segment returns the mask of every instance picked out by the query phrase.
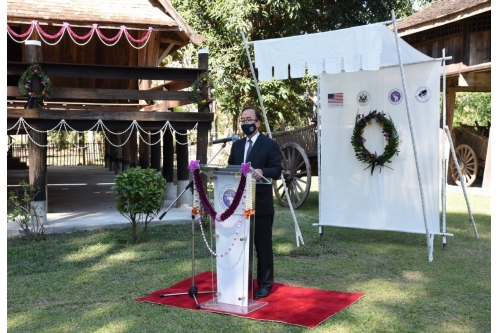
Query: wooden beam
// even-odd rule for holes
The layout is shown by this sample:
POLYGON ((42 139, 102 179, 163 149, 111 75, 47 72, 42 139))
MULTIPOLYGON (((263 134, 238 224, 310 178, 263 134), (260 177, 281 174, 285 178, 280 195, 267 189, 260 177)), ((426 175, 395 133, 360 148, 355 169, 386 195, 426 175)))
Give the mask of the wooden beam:
POLYGON ((165 58, 166 58, 173 48, 175 44, 173 43, 172 43, 168 45, 168 46, 157 60, 156 65, 159 66, 163 60, 165 58))
POLYGON ((181 41, 168 38, 160 38, 160 42, 162 43, 178 45, 185 45, 185 43, 181 41))
MULTIPOLYGON (((90 110, 123 111, 139 111, 143 109, 146 105, 139 104, 133 103, 128 104, 108 103, 110 104, 102 103, 88 103, 82 104, 81 102, 77 103, 73 102, 50 102, 44 101, 44 109, 49 110, 90 110)), ((26 102, 25 100, 7 100, 7 107, 15 109, 24 109, 26 102)))
POLYGON ((24 118, 25 119, 36 119, 59 120, 63 119, 70 120, 94 120, 96 121, 100 119, 104 121, 157 121, 164 122, 168 121, 173 122, 187 122, 194 123, 198 122, 211 123, 214 117, 214 113, 178 112, 152 112, 130 111, 120 112, 122 111, 114 111, 112 112, 100 110, 59 110, 27 109, 17 109, 7 108, 7 118, 14 119, 24 118))
POLYGON ((491 86, 491 72, 487 73, 477 73, 471 72, 473 73, 463 73, 459 75, 459 86, 467 87, 482 86, 491 86))
POLYGON ((152 87, 148 89, 151 90, 161 90, 176 91, 187 88, 192 86, 193 82, 187 81, 165 81, 164 83, 158 86, 152 87))
POLYGON ((491 92, 491 85, 487 86, 464 86, 466 87, 461 86, 457 86, 456 89, 457 92, 491 92))
MULTIPOLYGON (((132 79, 155 80, 188 81, 194 82, 203 71, 195 68, 150 67, 118 66, 81 64, 69 64, 40 62, 41 67, 45 74, 50 77, 92 78, 95 79, 132 79)), ((18 76, 22 75, 31 64, 27 63, 13 62, 7 62, 7 75, 14 75, 18 76)))
MULTIPOLYGON (((68 100, 121 100, 123 101, 132 100, 190 100, 190 92, 186 91, 169 91, 147 90, 136 90, 114 89, 82 88, 71 88, 59 87, 54 89, 52 94, 51 99, 56 100, 61 99, 68 100)), ((7 97, 22 97, 17 86, 7 86, 7 97)))
MULTIPOLYGON (((170 124, 176 131, 183 130, 191 130, 196 126, 197 130, 211 130, 211 122, 198 122, 194 121, 188 122, 172 122, 171 120, 170 124)), ((29 125, 39 130, 45 131, 54 129, 58 125, 59 125, 62 118, 58 119, 30 119, 26 120, 29 125)), ((91 128, 95 128, 97 120, 75 120, 71 119, 66 122, 75 130, 82 131, 87 131, 91 128)), ((103 123, 108 130, 116 132, 119 131, 123 131, 129 128, 133 121, 104 121, 103 123)), ((157 131, 165 125, 166 121, 138 121, 139 126, 146 131, 157 131)), ((7 128, 12 128, 19 119, 7 119, 7 128)), ((12 135, 17 133, 17 127, 6 133, 12 135)), ((25 134, 24 129, 21 128, 19 134, 25 134)))

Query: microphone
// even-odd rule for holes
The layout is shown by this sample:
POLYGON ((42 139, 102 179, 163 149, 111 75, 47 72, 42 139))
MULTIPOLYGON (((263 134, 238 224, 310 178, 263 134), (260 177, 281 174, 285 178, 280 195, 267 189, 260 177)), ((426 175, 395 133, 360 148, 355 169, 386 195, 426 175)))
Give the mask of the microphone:
POLYGON ((213 140, 212 143, 214 144, 230 142, 233 142, 239 139, 239 137, 235 135, 231 136, 233 137, 224 138, 224 139, 213 140))

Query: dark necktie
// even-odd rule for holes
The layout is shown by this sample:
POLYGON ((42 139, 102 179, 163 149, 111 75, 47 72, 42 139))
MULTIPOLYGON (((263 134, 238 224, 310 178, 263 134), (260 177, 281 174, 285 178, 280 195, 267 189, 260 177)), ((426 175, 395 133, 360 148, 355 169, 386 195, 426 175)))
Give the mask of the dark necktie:
POLYGON ((252 148, 252 140, 248 140, 248 144, 249 144, 247 151, 245 162, 246 163, 248 163, 248 158, 250 154, 250 152, 252 148))

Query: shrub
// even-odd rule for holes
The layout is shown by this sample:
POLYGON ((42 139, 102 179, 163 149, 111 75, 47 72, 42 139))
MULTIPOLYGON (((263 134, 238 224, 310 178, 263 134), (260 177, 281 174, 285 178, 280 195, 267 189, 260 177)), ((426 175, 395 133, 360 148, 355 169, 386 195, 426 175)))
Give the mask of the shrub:
POLYGON ((7 222, 16 222, 22 229, 24 233, 24 237, 27 239, 36 240, 45 239, 45 230, 42 217, 42 208, 33 205, 34 198, 40 192, 24 180, 20 182, 21 191, 21 195, 19 195, 18 191, 10 191, 8 194, 8 206, 12 207, 13 211, 7 215, 7 222))
POLYGON ((164 203, 166 182, 164 178, 153 169, 136 167, 137 168, 131 168, 119 174, 115 179, 115 184, 112 188, 115 192, 116 207, 120 214, 128 218, 132 225, 133 240, 136 244, 146 231, 149 223, 152 219, 158 215, 164 203))

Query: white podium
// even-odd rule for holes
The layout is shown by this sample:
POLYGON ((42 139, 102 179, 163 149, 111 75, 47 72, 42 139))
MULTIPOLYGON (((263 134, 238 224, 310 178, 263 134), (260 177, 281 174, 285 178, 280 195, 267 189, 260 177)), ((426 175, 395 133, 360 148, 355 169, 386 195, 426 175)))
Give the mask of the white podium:
MULTIPOLYGON (((216 309, 221 311, 242 314, 247 314, 264 306, 268 303, 253 300, 253 243, 255 215, 251 215, 248 219, 244 216, 245 206, 245 196, 243 196, 238 207, 232 215, 224 221, 215 221, 215 243, 217 282, 217 293, 214 299, 201 304, 202 308, 216 309)), ((225 212, 234 200, 242 174, 240 170, 241 166, 216 167, 207 165, 200 167, 201 172, 207 176, 209 185, 213 184, 214 192, 214 207, 217 212, 225 212)), ((255 194, 256 182, 252 179, 252 206, 255 207, 255 194)), ((267 181, 267 186, 272 186, 267 181)), ((249 172, 248 177, 252 177, 249 172)))

